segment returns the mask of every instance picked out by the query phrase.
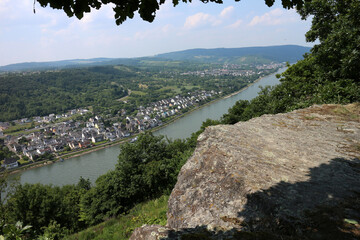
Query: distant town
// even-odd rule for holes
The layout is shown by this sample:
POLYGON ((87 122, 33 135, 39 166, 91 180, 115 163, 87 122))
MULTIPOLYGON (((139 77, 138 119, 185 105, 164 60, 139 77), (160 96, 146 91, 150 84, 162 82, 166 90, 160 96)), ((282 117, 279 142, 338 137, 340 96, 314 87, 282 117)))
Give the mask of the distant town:
MULTIPOLYGON (((224 64, 222 68, 214 69, 208 69, 200 71, 190 71, 182 73, 180 74, 182 75, 186 75, 207 76, 235 76, 239 77, 244 76, 251 76, 257 73, 262 73, 260 72, 255 72, 254 70, 248 69, 244 69, 244 65, 236 64, 224 64)), ((271 63, 269 64, 264 64, 256 65, 256 70, 274 69, 282 67, 286 66, 285 65, 285 63, 271 63)))
MULTIPOLYGON (((113 142, 153 128, 161 125, 172 117, 183 113, 194 107, 205 103, 220 96, 223 92, 199 90, 194 92, 188 92, 187 96, 177 95, 173 98, 163 99, 152 103, 147 106, 141 106, 137 109, 136 114, 129 115, 124 108, 118 113, 121 117, 121 121, 106 125, 107 120, 100 116, 96 116, 88 109, 84 108, 74 109, 62 114, 50 114, 47 116, 35 116, 31 118, 25 118, 8 122, 0 122, 0 136, 4 138, 4 143, 13 154, 12 157, 5 158, 1 165, 3 169, 9 169, 18 167, 20 158, 22 165, 36 161, 48 159, 52 160, 56 157, 60 157, 64 154, 76 151, 109 142, 113 142), (4 137, 4 131, 15 125, 19 126, 31 123, 31 127, 20 134, 16 135, 7 135, 4 137), (82 118, 87 120, 78 120, 82 118)), ((136 137, 130 140, 135 141, 136 137)))

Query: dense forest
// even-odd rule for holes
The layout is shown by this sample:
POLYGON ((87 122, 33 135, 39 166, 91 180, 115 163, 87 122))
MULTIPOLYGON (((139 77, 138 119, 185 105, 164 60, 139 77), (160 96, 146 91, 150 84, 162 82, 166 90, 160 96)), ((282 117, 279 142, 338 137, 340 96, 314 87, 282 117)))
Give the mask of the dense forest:
POLYGON ((20 74, 9 74, 0 76, 0 112, 1 114, 0 121, 12 120, 26 117, 41 116, 47 115, 51 113, 62 113, 68 110, 97 104, 109 107, 113 100, 127 95, 127 89, 123 88, 122 83, 135 76, 135 73, 112 68, 99 68, 95 67, 88 69, 75 69, 53 72, 28 73, 24 75, 20 74))
MULTIPOLYGON (((211 120, 204 122, 200 130, 185 141, 178 140, 168 141, 161 137, 155 137, 148 133, 139 136, 137 143, 121 145, 121 152, 115 169, 97 179, 95 186, 90 186, 88 181, 81 179, 77 185, 59 187, 39 185, 20 185, 14 188, 14 193, 7 196, 7 202, 1 201, 0 211, 2 222, 0 233, 15 236, 14 224, 18 221, 22 222, 23 226, 18 228, 18 235, 31 239, 35 236, 49 236, 53 239, 60 239, 67 234, 78 231, 83 228, 100 222, 114 216, 126 213, 135 204, 170 192, 175 183, 178 172, 182 165, 191 154, 196 144, 197 137, 208 125, 225 124, 232 124, 265 114, 271 114, 285 112, 315 104, 332 103, 338 103, 343 104, 360 101, 360 86, 359 82, 360 51, 359 47, 360 25, 360 4, 358 0, 344 1, 335 1, 318 0, 309 2, 299 12, 303 18, 313 16, 311 30, 305 35, 309 41, 319 40, 319 42, 304 59, 291 66, 280 76, 281 84, 275 87, 262 89, 258 97, 250 101, 239 101, 219 121, 211 120), (24 225, 31 225, 30 230, 24 225)), ((7 183, 3 178, 0 186, 4 189, 7 183)))
MULTIPOLYGON (((0 121, 7 121, 51 114, 60 114, 72 109, 92 107, 96 113, 111 113, 116 112, 124 108, 129 112, 133 111, 141 105, 145 105, 155 101, 171 97, 177 94, 185 94, 190 90, 221 90, 226 94, 240 89, 261 76, 268 74, 272 70, 263 70, 261 75, 257 74, 249 76, 211 76, 181 75, 184 71, 189 71, 219 68, 223 65, 211 64, 192 64, 183 62, 174 64, 170 61, 157 61, 151 62, 147 61, 137 67, 120 65, 110 66, 98 66, 74 69, 67 69, 52 71, 0 74, 0 121), (133 93, 125 104, 120 99, 127 96, 129 92, 133 93)), ((247 66, 245 69, 256 70, 255 66, 247 66)))

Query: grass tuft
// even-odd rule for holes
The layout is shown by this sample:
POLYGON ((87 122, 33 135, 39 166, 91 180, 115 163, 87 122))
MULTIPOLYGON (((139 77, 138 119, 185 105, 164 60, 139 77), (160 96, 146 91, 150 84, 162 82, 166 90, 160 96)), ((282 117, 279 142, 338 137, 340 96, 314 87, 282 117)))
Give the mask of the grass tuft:
POLYGON ((167 208, 167 203, 170 196, 162 196, 160 198, 136 205, 128 214, 119 216, 116 218, 110 219, 102 223, 75 234, 69 236, 64 239, 71 240, 117 240, 128 239, 136 228, 146 224, 152 225, 150 224, 166 225, 167 220, 166 216, 167 208))

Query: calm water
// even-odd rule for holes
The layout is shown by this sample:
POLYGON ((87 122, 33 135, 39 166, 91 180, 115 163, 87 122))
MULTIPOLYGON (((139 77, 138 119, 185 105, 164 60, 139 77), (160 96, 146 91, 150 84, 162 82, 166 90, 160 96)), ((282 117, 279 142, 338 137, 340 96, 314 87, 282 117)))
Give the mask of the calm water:
MULTIPOLYGON (((119 154, 119 146, 114 146, 109 148, 104 149, 81 156, 69 159, 63 162, 59 162, 38 168, 28 170, 21 173, 20 180, 21 183, 37 183, 59 185, 72 184, 77 183, 80 177, 89 178, 93 183, 97 177, 114 168, 119 154)), ((219 119, 231 107, 239 100, 249 100, 257 96, 259 90, 259 86, 264 86, 268 85, 272 86, 279 83, 279 82, 274 73, 262 79, 242 92, 229 98, 223 99, 193 112, 160 130, 154 133, 154 135, 165 135, 169 138, 175 139, 178 138, 186 138, 199 129, 203 121, 209 118, 212 119, 219 119)), ((277 73, 282 73, 285 69, 280 69, 277 73)))

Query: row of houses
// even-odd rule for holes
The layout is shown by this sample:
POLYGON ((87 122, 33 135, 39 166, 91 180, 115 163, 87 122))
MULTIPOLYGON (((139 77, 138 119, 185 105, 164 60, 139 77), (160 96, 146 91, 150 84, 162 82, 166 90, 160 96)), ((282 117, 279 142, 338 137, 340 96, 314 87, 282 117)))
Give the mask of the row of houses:
POLYGON ((96 116, 89 118, 86 122, 70 120, 46 126, 40 131, 26 135, 15 137, 6 137, 6 143, 9 149, 21 155, 27 156, 30 160, 36 160, 37 157, 48 153, 57 154, 67 150, 75 150, 92 146, 94 144, 105 141, 113 141, 130 136, 137 133, 153 128, 162 124, 162 119, 171 116, 178 114, 182 110, 216 95, 220 93, 215 91, 198 91, 193 93, 189 93, 185 96, 178 95, 172 98, 160 100, 152 103, 145 107, 139 106, 136 116, 128 116, 124 115, 122 121, 113 123, 109 126, 105 126, 104 121, 101 116, 96 116))
POLYGON ((258 73, 252 70, 246 70, 232 69, 228 69, 225 68, 221 69, 217 69, 198 71, 182 73, 181 75, 187 75, 206 76, 250 76, 258 73))
MULTIPOLYGON (((65 118, 69 118, 77 114, 82 115, 84 115, 90 112, 88 109, 82 108, 78 108, 80 109, 74 109, 62 114, 50 114, 46 116, 35 116, 31 118, 24 118, 11 121, 15 124, 24 124, 33 122, 38 123, 48 123, 56 121, 59 121, 65 118)), ((0 122, 0 131, 4 131, 12 125, 8 122, 0 122)))

